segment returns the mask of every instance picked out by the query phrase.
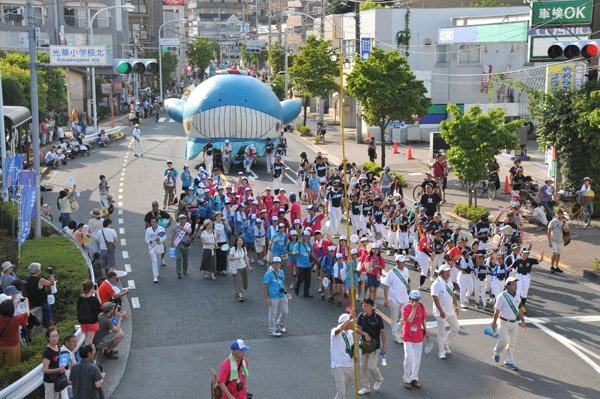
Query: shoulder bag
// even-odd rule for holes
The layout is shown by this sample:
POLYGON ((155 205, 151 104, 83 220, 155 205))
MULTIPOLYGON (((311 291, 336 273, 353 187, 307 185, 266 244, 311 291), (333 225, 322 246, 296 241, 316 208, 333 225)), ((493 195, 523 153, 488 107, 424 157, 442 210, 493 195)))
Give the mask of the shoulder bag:
POLYGON ((562 227, 563 235, 563 240, 564 246, 566 246, 570 244, 571 240, 570 235, 570 231, 565 231, 565 228, 566 222, 563 221, 562 227))
MULTIPOLYGON (((362 335, 359 342, 359 347, 361 350, 363 354, 375 352, 377 348, 377 342, 372 336, 370 341, 367 341, 362 335)), ((363 320, 362 318, 363 323, 361 323, 361 330, 362 328, 364 332, 364 321, 367 315, 363 313, 363 320)))
POLYGON ((110 254, 114 255, 116 247, 114 242, 109 242, 107 241, 104 233, 104 229, 101 230, 104 241, 107 248, 107 250, 110 254))
POLYGON ((54 374, 53 381, 54 379, 54 391, 57 392, 61 392, 67 388, 69 384, 68 379, 65 372, 60 374, 54 374))

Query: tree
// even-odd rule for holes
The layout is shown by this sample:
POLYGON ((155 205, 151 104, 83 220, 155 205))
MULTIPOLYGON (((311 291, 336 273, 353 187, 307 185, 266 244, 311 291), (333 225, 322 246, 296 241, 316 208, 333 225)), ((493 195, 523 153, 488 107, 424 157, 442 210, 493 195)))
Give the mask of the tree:
POLYGON ((447 153, 448 162, 452 165, 454 173, 458 176, 460 180, 468 183, 469 189, 468 205, 472 206, 473 192, 472 188, 475 183, 488 177, 487 165, 493 157, 502 151, 515 149, 518 145, 517 130, 523 126, 523 120, 517 120, 505 124, 505 111, 501 109, 491 109, 485 116, 479 106, 472 106, 464 115, 455 104, 448 104, 449 118, 441 123, 441 136, 450 147, 447 153))
POLYGON ((333 14, 335 15, 348 13, 354 11, 354 3, 348 2, 344 2, 337 0, 327 0, 326 14, 333 14))
MULTIPOLYGON (((271 69, 272 73, 276 75, 279 72, 284 70, 285 66, 285 51, 280 44, 277 42, 268 47, 268 62, 271 69)), ((289 65, 289 59, 288 62, 289 65)))
MULTIPOLYGON (((177 54, 169 51, 162 53, 162 71, 163 85, 168 86, 171 81, 173 72, 176 72, 178 64, 178 59, 177 54)), ((149 50, 145 52, 146 58, 155 58, 158 62, 159 56, 158 50, 149 50)), ((156 77, 156 81, 159 81, 159 70, 154 74, 156 77)))
POLYGON ((385 131, 391 121, 409 121, 414 114, 421 116, 425 115, 431 105, 431 100, 426 95, 426 90, 422 81, 417 80, 405 58, 396 51, 385 52, 378 48, 374 48, 367 60, 357 59, 354 69, 347 77, 347 91, 360 103, 362 110, 361 116, 369 125, 380 127, 382 133, 381 148, 381 163, 382 167, 386 165, 385 146, 385 131))
POLYGON ((186 54, 189 61, 193 66, 198 68, 203 72, 209 65, 212 60, 216 59, 218 52, 218 45, 212 41, 202 38, 197 38, 190 44, 189 44, 186 50, 186 54))
POLYGON ((244 62, 245 66, 256 70, 260 69, 266 61, 268 57, 268 51, 261 49, 261 51, 257 53, 253 52, 247 52, 245 46, 241 46, 241 58, 244 62))
POLYGON ((11 106, 23 106, 26 102, 25 96, 22 87, 17 79, 13 76, 3 74, 2 79, 2 90, 4 105, 11 106))
MULTIPOLYGON (((46 110, 51 111, 67 111, 68 106, 67 101, 66 78, 65 71, 61 68, 39 68, 39 78, 47 88, 46 110)), ((49 54, 38 54, 38 62, 45 63, 49 63, 50 59, 49 54)))
POLYGON ((285 75, 283 74, 277 74, 272 81, 272 85, 271 86, 272 90, 279 99, 279 100, 283 100, 286 98, 285 87, 285 75))
POLYGON ((384 8, 385 6, 385 4, 380 4, 377 2, 372 0, 368 0, 366 1, 361 3, 360 6, 360 11, 365 11, 371 9, 375 9, 384 8))
POLYGON ((303 124, 306 125, 307 111, 308 102, 311 97, 324 97, 331 91, 337 90, 338 86, 335 80, 338 70, 337 63, 331 59, 332 50, 330 42, 319 39, 313 34, 306 39, 306 44, 299 47, 299 52, 295 57, 293 65, 288 68, 289 78, 295 89, 295 94, 300 97, 304 98, 304 115, 303 124))

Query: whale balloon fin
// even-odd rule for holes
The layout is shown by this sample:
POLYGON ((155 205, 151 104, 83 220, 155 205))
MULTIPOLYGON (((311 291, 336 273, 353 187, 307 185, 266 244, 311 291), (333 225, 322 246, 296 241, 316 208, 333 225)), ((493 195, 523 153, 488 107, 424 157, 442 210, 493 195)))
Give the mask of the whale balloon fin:
POLYGON ((293 100, 285 100, 281 102, 281 106, 283 111, 283 123, 288 123, 294 120, 300 113, 302 109, 302 106, 300 102, 292 99, 293 100))
POLYGON ((183 121, 183 114, 184 106, 186 102, 180 99, 171 99, 173 98, 165 100, 165 109, 168 115, 177 122, 182 123, 183 121))

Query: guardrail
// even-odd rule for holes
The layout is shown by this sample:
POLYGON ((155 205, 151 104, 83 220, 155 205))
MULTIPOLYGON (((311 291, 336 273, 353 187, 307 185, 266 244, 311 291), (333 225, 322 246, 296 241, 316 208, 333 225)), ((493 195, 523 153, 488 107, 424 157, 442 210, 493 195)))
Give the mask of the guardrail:
MULTIPOLYGON (((37 389, 43 382, 43 377, 42 364, 40 364, 18 380, 12 384, 0 391, 0 399, 20 399, 25 397, 37 389)), ((86 262, 92 281, 95 282, 93 267, 91 262, 86 252, 73 238, 69 236, 61 229, 52 222, 49 218, 42 216, 43 221, 52 226, 57 233, 66 237, 71 240, 74 245, 79 249, 86 262)), ((77 349, 84 342, 85 338, 80 326, 76 326, 76 335, 78 339, 77 349)))
MULTIPOLYGON (((105 130, 106 135, 109 139, 111 135, 120 133, 125 130, 125 126, 116 126, 115 128, 105 129, 105 130)), ((99 132, 95 132, 97 133, 90 134, 85 136, 82 141, 87 145, 91 142, 95 143, 95 141, 99 136, 99 132)))

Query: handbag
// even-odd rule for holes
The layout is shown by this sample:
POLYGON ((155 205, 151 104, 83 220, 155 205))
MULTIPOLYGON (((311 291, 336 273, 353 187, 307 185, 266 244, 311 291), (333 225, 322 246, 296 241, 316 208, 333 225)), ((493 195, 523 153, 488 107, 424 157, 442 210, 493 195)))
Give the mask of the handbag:
POLYGON ((107 250, 111 255, 114 255, 116 247, 114 242, 108 242, 106 239, 103 229, 101 231, 104 239, 107 250))
POLYGON ((565 231, 564 227, 566 223, 564 221, 563 224, 563 228, 562 226, 563 234, 563 242, 564 246, 566 246, 570 244, 571 240, 570 235, 570 231, 565 231))
MULTIPOLYGON (((373 338, 369 341, 368 341, 363 337, 361 336, 359 343, 359 347, 361 350, 363 354, 375 352, 377 349, 377 341, 373 338)), ((363 315, 363 324, 364 324, 365 315, 364 317, 363 315)), ((361 325, 361 329, 364 329, 364 327, 365 326, 361 325)))
POLYGON ((69 384, 66 374, 67 373, 62 373, 60 374, 55 374, 53 380, 54 378, 54 391, 57 392, 61 392, 67 388, 69 384))

